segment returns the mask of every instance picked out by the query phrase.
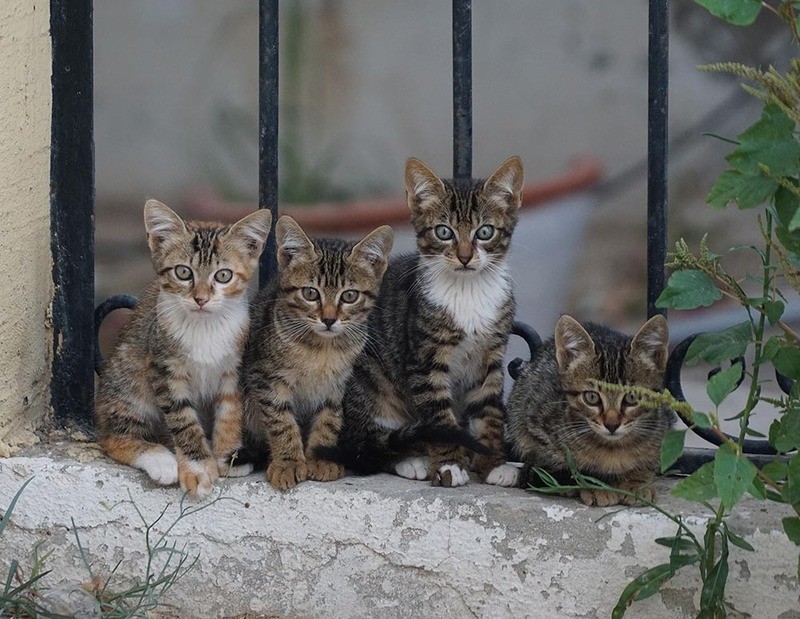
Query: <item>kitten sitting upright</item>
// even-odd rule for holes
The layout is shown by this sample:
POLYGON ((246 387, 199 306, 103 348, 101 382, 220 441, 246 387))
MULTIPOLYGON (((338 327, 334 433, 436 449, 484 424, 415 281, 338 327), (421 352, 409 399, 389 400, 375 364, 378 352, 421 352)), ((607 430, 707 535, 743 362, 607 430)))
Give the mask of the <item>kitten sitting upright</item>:
POLYGON ((270 454, 266 475, 270 485, 280 489, 288 489, 307 479, 327 481, 339 478, 343 472, 341 465, 317 455, 317 449, 336 445, 342 420, 342 401, 345 384, 351 374, 354 361, 367 343, 367 319, 376 299, 394 239, 391 227, 381 226, 356 243, 333 239, 310 239, 292 218, 283 215, 277 223, 276 234, 279 268, 278 280, 261 293, 253 307, 253 324, 244 359, 242 378, 245 391, 245 415, 246 443, 253 459, 270 454))
POLYGON ((419 252, 391 260, 370 324, 371 344, 358 361, 345 399, 345 422, 340 443, 347 465, 360 472, 371 472, 386 465, 398 475, 412 479, 430 479, 434 485, 461 486, 468 482, 466 444, 455 432, 447 439, 441 430, 467 428, 492 455, 476 454, 473 464, 481 478, 488 483, 508 486, 516 484, 517 468, 505 463, 503 444, 503 358, 515 311, 511 279, 507 271, 507 256, 521 201, 523 174, 520 158, 510 157, 485 181, 443 180, 420 161, 409 158, 405 171, 406 194, 419 252), (428 445, 421 456, 406 451, 386 463, 374 457, 374 446, 408 439, 402 433, 422 428, 416 442, 428 445), (435 429, 442 443, 427 439, 425 427, 435 429))
POLYGON ((181 488, 201 498, 207 495, 219 474, 246 474, 251 468, 239 467, 229 470, 230 456, 240 447, 242 432, 241 398, 238 383, 238 368, 249 324, 247 289, 270 230, 271 214, 267 211, 253 212, 232 226, 213 223, 185 222, 161 202, 149 200, 144 207, 145 228, 157 278, 145 291, 121 333, 114 352, 102 368, 95 407, 101 443, 113 460, 144 470, 156 483, 167 485, 180 481, 181 488))
MULTIPOLYGON (((659 314, 648 320, 633 339, 607 327, 588 323, 585 328, 566 314, 557 322, 554 339, 547 340, 520 372, 509 398, 507 435, 514 454, 525 463, 521 480, 523 488, 532 480, 531 467, 539 467, 547 471, 562 483, 571 484, 566 455, 568 449, 579 472, 652 501, 655 493, 648 485, 659 470, 661 441, 673 423, 673 413, 665 408, 650 409, 642 406, 632 392, 619 393, 592 386, 590 379, 657 390, 663 389, 668 351, 668 327, 665 319, 659 314)), ((634 497, 606 490, 582 490, 579 498, 588 505, 634 504, 634 497)))

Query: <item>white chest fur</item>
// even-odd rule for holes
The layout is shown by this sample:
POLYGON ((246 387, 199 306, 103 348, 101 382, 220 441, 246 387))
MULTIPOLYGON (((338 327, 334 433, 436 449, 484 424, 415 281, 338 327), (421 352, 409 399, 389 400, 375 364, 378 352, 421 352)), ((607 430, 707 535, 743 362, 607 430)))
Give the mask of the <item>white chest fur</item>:
POLYGON ((240 344, 241 337, 249 322, 247 299, 243 296, 237 299, 232 299, 229 304, 205 315, 190 311, 183 306, 178 306, 166 300, 159 299, 159 313, 169 333, 177 339, 191 365, 200 373, 218 374, 231 366, 235 368, 241 355, 240 344))
POLYGON ((449 313, 458 327, 464 330, 467 335, 483 333, 490 329, 497 319, 501 309, 509 301, 512 285, 504 263, 499 266, 470 273, 461 273, 448 269, 441 271, 437 269, 425 269, 423 274, 425 295, 429 300, 449 313))

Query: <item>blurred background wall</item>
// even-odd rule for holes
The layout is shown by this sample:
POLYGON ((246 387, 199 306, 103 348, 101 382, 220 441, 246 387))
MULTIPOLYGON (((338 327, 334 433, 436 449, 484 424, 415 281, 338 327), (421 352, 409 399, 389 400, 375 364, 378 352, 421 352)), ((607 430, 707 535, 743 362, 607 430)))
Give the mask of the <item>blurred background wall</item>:
MULTIPOLYGON (((515 241, 515 259, 522 269, 565 260, 571 266, 554 291, 541 288, 532 274, 516 284, 554 297, 557 310, 626 326, 644 319, 646 186, 647 0, 506 0, 473 4, 474 172, 484 176, 510 154, 521 154, 530 183, 563 173, 575 156, 594 156, 604 165, 604 180, 584 200, 580 223, 569 208, 547 250, 541 250, 534 220, 515 241), (561 257, 551 252, 551 244, 564 245, 561 257)), ((256 0, 97 0, 95 7, 95 57, 98 265, 98 296, 139 290, 151 278, 140 209, 147 196, 160 198, 186 215, 199 193, 255 205, 257 190, 258 9, 256 0)), ((280 130, 281 202, 310 203, 401 194, 403 161, 414 154, 445 176, 451 172, 451 3, 446 0, 306 0, 281 3, 281 121, 280 130)), ((759 106, 740 93, 736 80, 696 71, 698 63, 734 59, 757 64, 783 63, 789 42, 775 35, 779 28, 765 11, 756 26, 746 30, 727 27, 688 0, 672 1, 670 100, 671 166, 670 240, 683 236, 696 241, 702 232, 713 227, 712 246, 747 240, 746 215, 712 213, 703 198, 722 167, 730 146, 701 132, 735 136, 756 117, 759 106)), ((537 307, 523 307, 521 316, 545 331, 552 326, 553 312, 537 313, 537 307)))

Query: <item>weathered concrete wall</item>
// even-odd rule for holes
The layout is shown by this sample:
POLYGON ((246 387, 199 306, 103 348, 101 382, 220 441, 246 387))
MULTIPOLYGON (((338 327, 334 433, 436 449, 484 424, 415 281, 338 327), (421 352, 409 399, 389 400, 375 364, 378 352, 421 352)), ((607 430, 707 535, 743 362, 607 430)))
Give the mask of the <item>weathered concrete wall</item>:
POLYGON ((0 197, 0 279, 3 283, 3 291, 0 295, 0 456, 6 455, 10 445, 22 439, 48 408, 49 358, 50 332, 48 322, 48 309, 52 295, 49 204, 49 162, 51 95, 51 50, 49 32, 49 2, 42 0, 3 0, 0 4, 0 36, 3 52, 0 56, 0 197))
MULTIPOLYGON (((624 510, 587 508, 574 500, 534 496, 519 490, 472 484, 460 489, 443 489, 386 475, 367 478, 348 478, 328 484, 308 482, 285 494, 273 490, 258 476, 223 482, 225 499, 180 522, 173 531, 176 542, 201 555, 199 563, 167 596, 185 617, 233 616, 248 611, 269 616, 314 617, 507 617, 511 618, 608 617, 624 585, 640 572, 668 559, 668 550, 652 542, 655 537, 674 535, 675 526, 650 508, 624 510)), ((25 559, 38 541, 44 541, 39 553, 55 550, 47 560, 48 583, 89 580, 76 548, 71 517, 96 574, 104 575, 121 559, 119 576, 143 576, 144 529, 129 500, 129 493, 148 521, 153 521, 168 503, 173 503, 156 529, 163 531, 176 517, 179 490, 154 488, 141 473, 103 462, 86 465, 73 461, 21 457, 0 461, 0 510, 28 477, 35 476, 21 498, 0 544, 0 570, 13 558, 25 559)), ((747 501, 728 524, 758 549, 754 554, 731 547, 728 597, 737 609, 760 619, 798 617, 797 550, 781 532, 782 506, 747 501)), ((696 616, 699 597, 697 574, 687 570, 665 585, 654 597, 634 605, 626 616, 671 619, 696 616)), ((662 504, 669 510, 683 509, 691 526, 701 527, 700 511, 665 495, 662 504)))

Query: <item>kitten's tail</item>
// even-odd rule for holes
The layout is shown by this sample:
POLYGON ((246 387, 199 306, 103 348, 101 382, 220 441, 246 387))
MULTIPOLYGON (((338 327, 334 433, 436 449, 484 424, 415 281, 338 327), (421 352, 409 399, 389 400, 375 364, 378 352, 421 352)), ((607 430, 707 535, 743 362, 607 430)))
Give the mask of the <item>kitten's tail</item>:
POLYGON ((356 440, 349 440, 332 447, 318 447, 315 451, 316 457, 340 463, 357 474, 366 475, 387 471, 394 462, 413 449, 434 443, 455 444, 482 455, 492 455, 493 451, 474 437, 465 429, 454 426, 445 426, 426 423, 415 423, 394 430, 386 431, 356 440))
POLYGON ((94 351, 94 368, 96 373, 100 376, 102 369, 102 364, 103 360, 99 344, 99 334, 101 325, 107 316, 112 312, 118 309, 133 309, 136 305, 138 301, 136 297, 129 295, 115 295, 107 299, 96 307, 94 314, 94 332, 95 338, 94 342, 95 346, 94 351))

